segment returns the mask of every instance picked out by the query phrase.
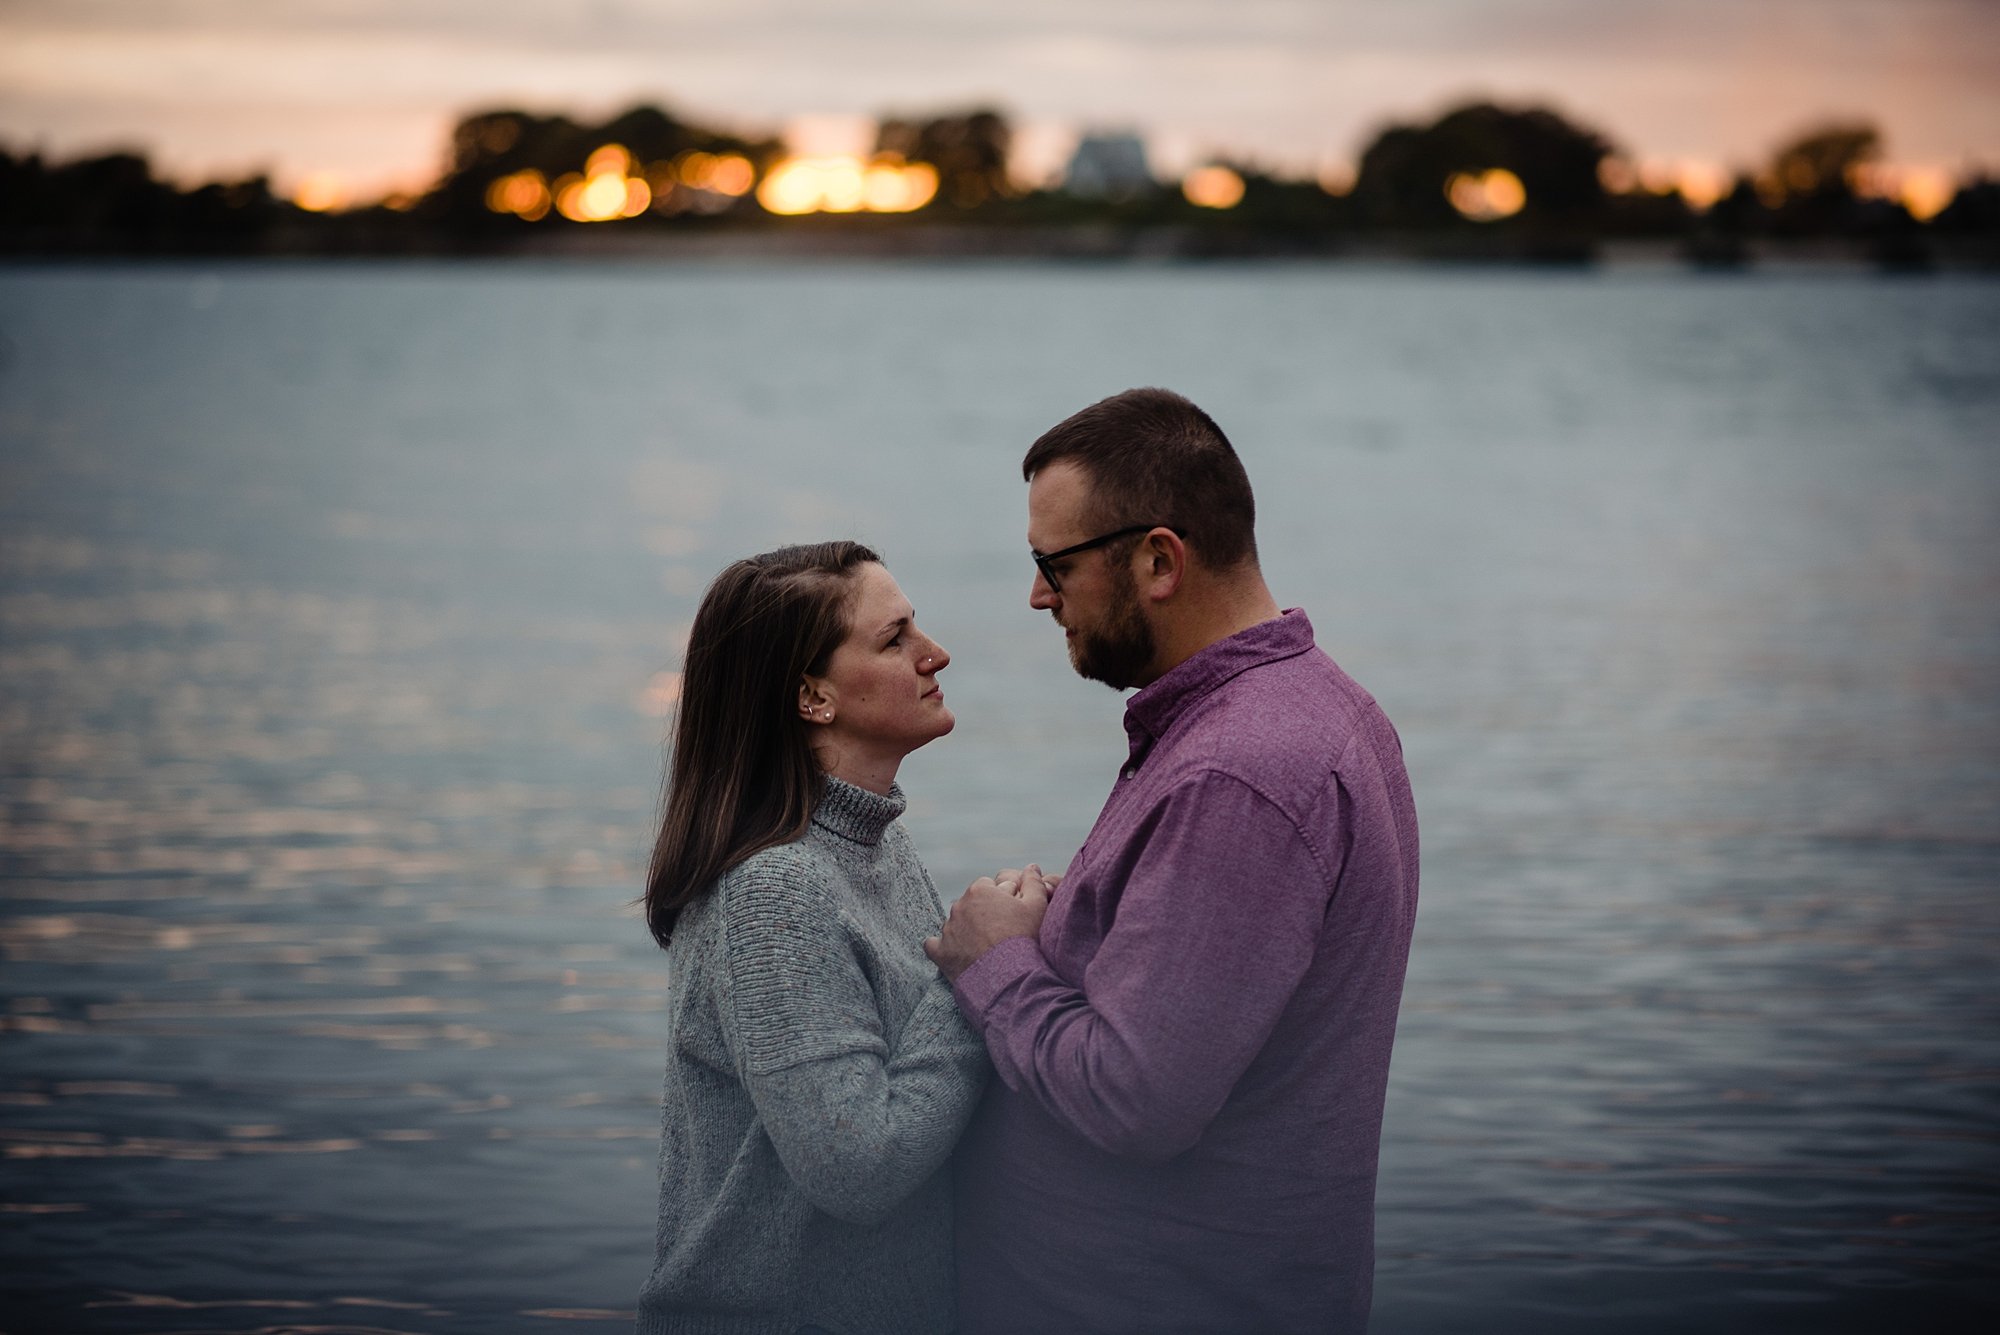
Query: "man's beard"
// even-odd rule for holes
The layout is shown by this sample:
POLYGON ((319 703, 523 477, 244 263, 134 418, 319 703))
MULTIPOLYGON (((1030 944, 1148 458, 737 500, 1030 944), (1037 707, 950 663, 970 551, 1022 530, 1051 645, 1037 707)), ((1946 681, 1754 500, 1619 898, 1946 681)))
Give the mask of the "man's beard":
POLYGON ((1156 654, 1156 639, 1140 608, 1135 582, 1129 570, 1123 570, 1119 586, 1114 589, 1104 625, 1095 629, 1077 628, 1068 645, 1073 668, 1079 675, 1120 690, 1140 684, 1156 654))

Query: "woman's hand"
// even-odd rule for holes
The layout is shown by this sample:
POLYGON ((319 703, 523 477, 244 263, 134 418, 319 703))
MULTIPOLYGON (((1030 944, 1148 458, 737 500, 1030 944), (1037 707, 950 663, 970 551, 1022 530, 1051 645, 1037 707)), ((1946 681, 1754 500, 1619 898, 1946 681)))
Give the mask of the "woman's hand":
POLYGON ((922 944, 948 981, 955 981, 972 963, 1000 942, 1018 937, 1032 938, 1037 934, 1047 905, 1050 882, 1032 862, 1024 869, 1005 869, 996 877, 982 877, 974 881, 952 907, 938 937, 927 938, 922 944))

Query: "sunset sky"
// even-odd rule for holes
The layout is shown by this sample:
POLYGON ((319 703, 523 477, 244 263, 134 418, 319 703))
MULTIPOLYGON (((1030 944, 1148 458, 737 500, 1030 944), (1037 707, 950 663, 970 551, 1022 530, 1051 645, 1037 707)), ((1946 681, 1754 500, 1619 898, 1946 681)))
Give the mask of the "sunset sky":
POLYGON ((1157 168, 1171 172, 1219 151, 1302 172, 1351 161, 1385 120, 1429 117, 1467 96, 1552 103, 1644 158, 1751 165, 1788 134, 1831 117, 1869 117, 1883 129, 1892 160, 1952 169, 2000 167, 2000 0, 847 0, 0 0, 0 145, 61 156, 135 146, 182 180, 271 171, 282 185, 327 172, 362 190, 426 183, 437 171, 448 127, 465 110, 507 106, 596 117, 645 100, 724 127, 789 134, 809 147, 838 151, 877 115, 999 105, 1016 123, 1021 170, 1035 178, 1058 168, 1081 127, 1129 127, 1146 134, 1157 168))

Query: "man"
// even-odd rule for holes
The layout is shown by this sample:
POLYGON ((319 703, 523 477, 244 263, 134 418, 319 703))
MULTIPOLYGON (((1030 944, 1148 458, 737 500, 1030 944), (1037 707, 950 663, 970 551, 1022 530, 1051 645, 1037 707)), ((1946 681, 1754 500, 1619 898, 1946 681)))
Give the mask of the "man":
POLYGON ((1374 1187, 1387 1068, 1416 904, 1418 859, 1415 812, 1396 733, 1372 698, 1316 647, 1304 611, 1280 611, 1259 571, 1250 483, 1223 432, 1195 404, 1162 389, 1136 389, 1098 403, 1049 430, 1026 454, 1030 542, 1038 569, 1030 601, 1063 626, 1076 671, 1116 688, 1141 687, 1126 705, 1129 756, 1092 832, 1058 884, 1030 868, 973 883, 928 945, 998 1072, 957 1156, 957 1257, 961 1332, 1346 1332, 1365 1328, 1372 1284, 1374 1187))

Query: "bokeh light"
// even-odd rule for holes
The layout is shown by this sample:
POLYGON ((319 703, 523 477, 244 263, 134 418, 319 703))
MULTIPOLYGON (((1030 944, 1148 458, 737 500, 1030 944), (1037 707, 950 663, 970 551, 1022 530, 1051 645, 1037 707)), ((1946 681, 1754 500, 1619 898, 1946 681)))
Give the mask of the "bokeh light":
POLYGON ((622 144, 610 143, 602 146, 591 153, 586 162, 585 174, 588 178, 610 175, 624 176, 630 172, 632 163, 629 151, 622 144))
POLYGON ((937 171, 928 163, 906 163, 890 154, 866 162, 854 156, 835 156, 790 158, 773 168, 757 191, 758 203, 770 213, 791 216, 813 213, 903 213, 921 208, 934 198, 938 185, 937 171))
POLYGON ((664 718, 671 714, 680 697, 682 684, 682 674, 677 671, 660 671, 653 675, 635 698, 635 706, 641 714, 655 718, 664 718))
POLYGON ((1519 177, 1505 168, 1493 168, 1481 173, 1454 173, 1445 183, 1445 194, 1454 209, 1471 221, 1486 222, 1504 219, 1520 212, 1527 200, 1527 192, 1519 177))
POLYGON ((527 169, 497 179, 490 185, 487 194, 487 206, 491 211, 512 213, 527 221, 537 221, 546 216, 554 203, 548 182, 538 170, 527 169))
POLYGON ((608 220, 622 215, 627 200, 626 179, 620 174, 602 172, 589 175, 577 196, 579 210, 591 221, 608 220))
POLYGON ((1705 212, 1726 195, 1731 187, 1731 176, 1724 168, 1709 162, 1684 160, 1677 165, 1675 185, 1684 201, 1696 211, 1705 212))
POLYGON ((830 160, 821 166, 819 178, 820 208, 826 212, 843 213, 859 211, 865 202, 864 176, 865 168, 858 159, 845 158, 830 160))
POLYGON ((512 214, 532 223, 545 217, 552 210, 572 222, 602 222, 639 216, 651 208, 661 187, 671 187, 671 178, 654 172, 658 185, 645 174, 635 174, 635 165, 628 149, 611 142, 591 152, 583 172, 565 172, 550 183, 538 170, 526 169, 496 178, 487 187, 484 204, 491 212, 512 214))
POLYGON ((750 160, 736 153, 713 157, 705 188, 732 198, 738 198, 748 193, 755 183, 755 169, 750 160))
POLYGON ((342 178, 331 172, 315 172, 305 177, 298 185, 291 198, 295 207, 312 212, 335 212, 346 208, 351 200, 350 192, 342 178))
POLYGON ((1913 168, 1902 175, 1895 195, 1912 217, 1921 222, 1927 222, 1945 209, 1956 196, 1956 185, 1951 174, 1942 168, 1913 168))
POLYGON ((1207 165, 1189 172, 1183 179, 1182 192, 1187 201, 1199 207, 1215 209, 1228 209, 1240 204, 1245 192, 1245 184, 1240 174, 1227 167, 1219 165, 1207 165))

